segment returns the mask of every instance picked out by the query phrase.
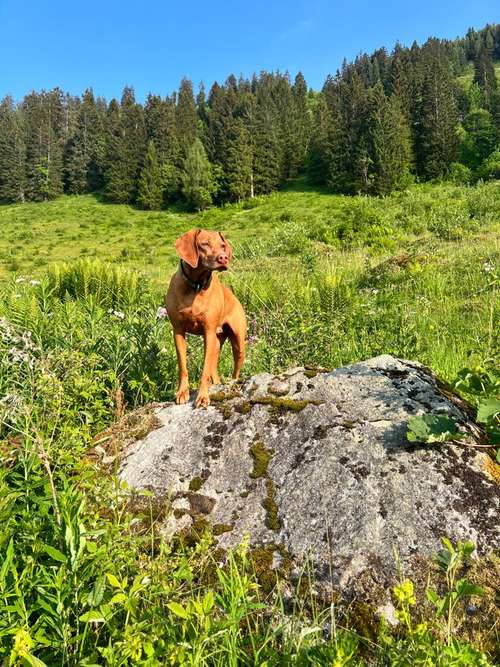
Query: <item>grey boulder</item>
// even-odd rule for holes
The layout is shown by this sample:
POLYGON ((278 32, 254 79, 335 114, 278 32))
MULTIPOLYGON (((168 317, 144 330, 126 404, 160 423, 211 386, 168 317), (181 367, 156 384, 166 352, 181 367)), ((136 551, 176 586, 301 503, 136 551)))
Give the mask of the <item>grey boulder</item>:
POLYGON ((421 566, 421 561, 439 551, 441 536, 475 542, 480 555, 499 548, 498 517, 500 494, 493 461, 484 450, 474 448, 482 439, 469 407, 445 388, 430 371, 420 364, 385 355, 328 372, 296 368, 277 376, 265 372, 240 383, 212 388, 210 408, 203 410, 189 405, 155 404, 153 430, 123 449, 118 477, 134 489, 149 489, 169 503, 170 509, 162 525, 165 536, 191 530, 202 520, 210 525, 220 548, 234 548, 247 536, 251 546, 275 549, 273 563, 277 568, 285 556, 296 571, 307 562, 312 565, 318 585, 348 593, 388 586, 397 575, 396 562, 411 577, 421 566), (465 435, 460 445, 448 443, 432 445, 411 443, 406 439, 407 423, 412 416, 430 412, 450 416, 465 435))

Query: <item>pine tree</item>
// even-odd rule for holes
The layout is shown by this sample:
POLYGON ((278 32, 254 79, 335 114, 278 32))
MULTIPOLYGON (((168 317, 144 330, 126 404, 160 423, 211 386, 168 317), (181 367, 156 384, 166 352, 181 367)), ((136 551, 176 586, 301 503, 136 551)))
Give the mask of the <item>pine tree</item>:
POLYGON ((383 195, 389 194, 408 174, 411 160, 411 154, 410 133, 406 118, 401 108, 398 98, 394 96, 386 97, 381 83, 379 82, 370 90, 368 100, 369 110, 367 127, 370 163, 369 177, 370 189, 374 194, 383 195))
POLYGON ((105 150, 105 132, 102 114, 98 108, 92 90, 86 90, 79 106, 73 134, 66 144, 65 157, 64 161, 66 190, 71 193, 75 194, 97 190, 102 187, 105 150))
POLYGON ((314 111, 311 137, 308 149, 306 165, 308 178, 311 183, 319 185, 326 185, 328 178, 329 163, 328 146, 328 109, 323 94, 320 94, 316 102, 316 106, 314 111))
POLYGON ((277 129, 273 117, 273 107, 267 87, 259 85, 257 89, 257 96, 252 128, 253 144, 253 184, 254 194, 268 194, 277 188, 280 182, 281 165, 279 140, 277 134, 277 129))
POLYGON ((126 149, 124 133, 121 120, 121 115, 120 106, 117 101, 113 99, 109 105, 107 115, 107 130, 105 172, 105 195, 108 200, 119 203, 126 203, 130 202, 134 184, 129 173, 125 159, 126 149))
POLYGON ((176 106, 173 96, 162 100, 159 96, 149 95, 145 107, 145 117, 148 140, 153 141, 156 150, 159 166, 162 174, 164 204, 171 202, 177 198, 180 192, 180 174, 178 166, 181 162, 176 123, 176 106))
POLYGON ((25 151, 20 124, 20 119, 11 97, 7 96, 0 102, 0 201, 13 202, 22 202, 25 198, 25 151))
POLYGON ((181 159, 185 159, 197 136, 197 111, 194 97, 192 84, 189 79, 183 78, 180 85, 178 96, 176 112, 176 125, 181 155, 181 159))
POLYGON ((136 103, 132 88, 126 87, 123 92, 120 106, 113 100, 110 104, 108 115, 107 165, 106 174, 106 195, 109 200, 119 203, 131 203, 135 201, 139 176, 145 151, 145 127, 142 107, 136 103))
POLYGON ((291 111, 291 121, 288 134, 288 144, 289 162, 288 175, 291 179, 297 176, 300 169, 304 166, 307 150, 309 138, 309 114, 307 106, 307 86, 303 75, 299 72, 295 78, 292 88, 291 111))
POLYGON ((474 59, 474 83, 477 83, 482 93, 482 107, 488 110, 491 110, 493 98, 497 90, 497 82, 491 53, 492 55, 493 41, 490 49, 482 45, 474 59))
POLYGON ((226 201, 240 201, 251 196, 252 176, 252 152, 249 134, 241 118, 234 118, 229 125, 227 132, 226 141, 223 188, 226 201))
POLYGON ((159 163, 154 141, 150 140, 139 180, 137 200, 138 204, 143 208, 149 210, 157 210, 161 209, 163 201, 163 190, 164 190, 162 169, 159 163))
POLYGON ((454 83, 448 63, 436 44, 431 40, 423 60, 424 72, 417 117, 418 121, 415 147, 418 173, 427 179, 442 178, 448 171, 451 163, 457 158, 458 144, 457 130, 458 118, 454 93, 454 83))
POLYGON ((197 137, 194 142, 187 152, 181 176, 182 184, 182 192, 189 207, 195 210, 201 210, 207 207, 212 201, 212 197, 214 193, 214 183, 212 169, 205 152, 203 145, 197 137))
POLYGON ((324 93, 330 115, 328 126, 329 163, 329 183, 334 190, 341 192, 353 194, 361 191, 365 192, 369 187, 368 177, 370 157, 368 151, 366 131, 367 98, 361 75, 355 72, 347 80, 331 79, 325 84, 324 93))
POLYGON ((21 110, 25 134, 24 141, 26 148, 26 198, 37 201, 51 199, 63 193, 63 138, 65 126, 65 115, 63 95, 58 88, 48 92, 44 91, 39 94, 33 92, 25 97, 21 106, 21 110))

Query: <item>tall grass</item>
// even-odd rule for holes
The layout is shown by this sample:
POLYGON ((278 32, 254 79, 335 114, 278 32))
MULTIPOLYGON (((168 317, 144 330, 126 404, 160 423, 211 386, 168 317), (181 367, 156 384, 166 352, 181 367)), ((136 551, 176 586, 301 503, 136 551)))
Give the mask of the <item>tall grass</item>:
MULTIPOLYGON (((162 538, 160 528, 168 506, 147 494, 138 497, 96 468, 88 448, 107 439, 107 427, 128 408, 174 397, 177 369, 169 322, 157 315, 164 285, 148 264, 153 255, 139 255, 145 238, 173 237, 188 226, 230 227, 237 258, 230 273, 224 277, 243 303, 249 319, 249 344, 245 375, 311 363, 331 367, 384 353, 420 360, 451 382, 465 365, 497 359, 499 297, 498 188, 495 184, 474 189, 426 186, 383 200, 335 197, 311 192, 288 192, 193 217, 159 213, 146 220, 140 212, 130 210, 129 254, 114 257, 74 259, 81 237, 74 239, 63 262, 39 272, 32 261, 22 266, 26 248, 16 254, 19 272, 0 285, 0 659, 7 665, 340 665, 493 665, 480 650, 493 650, 496 630, 486 626, 476 638, 476 649, 465 641, 466 614, 449 637, 423 602, 419 607, 393 592, 401 617, 414 620, 395 632, 383 626, 363 630, 344 606, 316 604, 312 581, 294 593, 277 584, 266 590, 251 553, 243 546, 222 565, 208 534, 189 547, 162 538)), ((40 206, 51 215, 60 215, 63 232, 85 222, 90 200, 84 196, 40 206)), ((7 217, 7 234, 24 234, 27 247, 39 232, 54 234, 48 220, 36 222, 31 239, 24 207, 9 207, 0 214, 7 217)), ((90 205, 96 224, 88 229, 96 238, 121 222, 125 208, 90 205)), ((190 376, 199 377, 203 353, 200 339, 190 339, 190 376)), ((232 364, 230 350, 223 351, 221 373, 229 378, 232 364)), ((173 269, 175 259, 165 253, 164 275, 173 269)))

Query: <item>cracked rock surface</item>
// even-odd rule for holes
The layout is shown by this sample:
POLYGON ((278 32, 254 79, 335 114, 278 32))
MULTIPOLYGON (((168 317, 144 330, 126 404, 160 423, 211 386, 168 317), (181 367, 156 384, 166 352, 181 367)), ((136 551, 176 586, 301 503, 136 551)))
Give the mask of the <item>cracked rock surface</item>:
POLYGON ((308 559, 314 567, 318 582, 348 592, 364 587, 387 586, 396 576, 395 552, 408 576, 421 560, 439 551, 441 535, 456 540, 472 539, 483 554, 499 547, 498 521, 500 487, 494 479, 494 465, 484 451, 445 443, 433 446, 408 443, 406 436, 408 418, 428 412, 451 416, 466 435, 464 443, 477 444, 481 435, 465 404, 451 394, 424 366, 385 355, 328 372, 294 368, 279 376, 263 373, 236 384, 211 388, 212 404, 207 410, 194 409, 192 402, 183 406, 165 404, 154 407, 157 428, 123 450, 118 477, 136 489, 148 488, 172 502, 172 511, 164 525, 165 535, 188 529, 201 517, 211 525, 221 548, 234 547, 247 535, 252 545, 277 545, 297 568, 308 559))

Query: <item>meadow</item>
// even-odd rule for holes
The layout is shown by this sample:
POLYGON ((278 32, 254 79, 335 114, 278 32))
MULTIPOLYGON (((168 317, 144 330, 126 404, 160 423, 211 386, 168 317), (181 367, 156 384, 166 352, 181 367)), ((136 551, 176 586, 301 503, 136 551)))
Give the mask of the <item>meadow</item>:
MULTIPOLYGON (((177 263, 172 241, 192 226, 221 230, 234 246, 235 260, 223 279, 232 286, 248 313, 250 337, 244 375, 307 364, 332 367, 386 353, 423 362, 473 403, 498 393, 500 213, 500 181, 463 187, 447 183, 416 185, 385 198, 348 197, 315 190, 299 179, 282 192, 195 214, 176 208, 154 213, 102 202, 95 195, 67 196, 51 202, 0 206, 0 548, 0 658, 5 664, 52 665, 493 665, 498 637, 497 627, 484 627, 470 636, 463 605, 458 611, 450 634, 424 598, 416 601, 407 581, 393 592, 402 622, 398 631, 359 622, 355 615, 334 606, 320 609, 312 598, 297 596, 292 613, 284 614, 279 581, 271 591, 262 589, 250 553, 243 547, 219 569, 209 533, 192 544, 167 543, 159 537, 159 523, 167 510, 146 495, 138 499, 99 469, 87 451, 106 438, 109 426, 132 409, 150 401, 171 400, 176 386, 176 363, 169 323, 157 314, 169 278, 177 263)), ((191 377, 198 377, 202 361, 201 340, 189 339, 191 377)), ((227 348, 222 356, 222 376, 230 377, 231 356, 227 348)))

